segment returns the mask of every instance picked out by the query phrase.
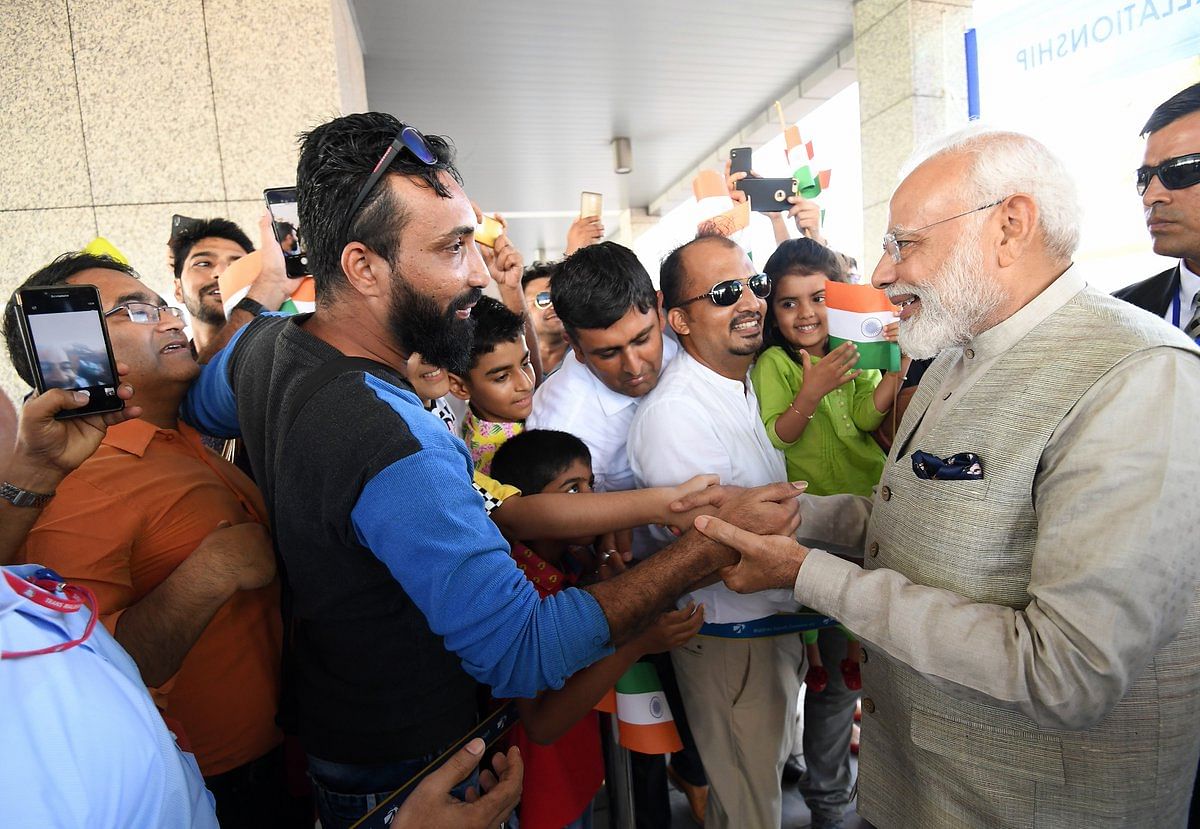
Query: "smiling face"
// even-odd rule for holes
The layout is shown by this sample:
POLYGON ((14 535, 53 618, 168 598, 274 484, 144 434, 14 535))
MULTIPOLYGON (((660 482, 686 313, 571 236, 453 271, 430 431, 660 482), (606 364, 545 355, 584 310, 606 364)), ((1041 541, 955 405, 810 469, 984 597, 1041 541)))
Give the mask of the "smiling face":
POLYGON ((540 338, 549 335, 561 337, 564 331, 562 322, 555 312, 553 304, 539 305, 537 301, 539 295, 544 294, 547 299, 550 291, 550 280, 547 276, 528 280, 523 289, 527 312, 534 325, 535 330, 540 338))
POLYGON ((225 322, 221 296, 218 285, 218 277, 234 262, 246 255, 247 251, 234 241, 220 237, 207 237, 197 241, 188 253, 180 276, 175 282, 175 299, 183 303, 193 318, 208 324, 220 324, 225 322))
POLYGON ((684 274, 680 294, 687 299, 705 293, 718 283, 729 280, 742 280, 742 291, 732 306, 719 306, 706 297, 670 310, 669 319, 687 352, 702 363, 730 379, 742 379, 763 342, 763 321, 768 303, 754 294, 745 282, 757 272, 742 248, 702 239, 683 250, 681 263, 684 274))
MULTIPOLYGON (((1142 198, 1147 226, 1153 240, 1153 251, 1160 255, 1187 259, 1193 269, 1200 267, 1200 184, 1176 190, 1168 190, 1162 186, 1161 180, 1155 175, 1142 198)), ((1155 166, 1169 159, 1200 152, 1200 112, 1193 112, 1148 135, 1143 164, 1149 166, 1155 166)))
POLYGON ((481 419, 496 422, 516 422, 525 420, 531 412, 535 381, 529 352, 524 336, 520 336, 516 341, 499 343, 491 352, 480 355, 476 364, 468 370, 466 378, 452 377, 451 386, 456 396, 470 400, 472 408, 481 419))
POLYGON ((899 344, 904 353, 918 359, 933 357, 946 348, 967 343, 981 331, 1006 298, 995 271, 995 262, 984 257, 983 227, 992 214, 987 210, 944 221, 976 206, 965 202, 952 183, 969 177, 969 158, 962 154, 949 153, 924 162, 901 183, 891 201, 890 230, 901 242, 901 263, 895 263, 885 251, 871 278, 874 286, 885 290, 892 302, 900 307, 899 344))
MULTIPOLYGON (((134 323, 125 311, 121 310, 105 319, 115 359, 128 365, 130 371, 121 379, 135 386, 139 404, 156 397, 182 396, 200 370, 185 336, 183 320, 169 313, 161 313, 158 323, 134 323)), ((138 302, 160 307, 166 307, 165 301, 136 278, 120 272, 96 268, 82 271, 69 278, 69 284, 91 284, 98 288, 105 312, 128 302, 138 302)))
POLYGON ((825 354, 828 332, 825 299, 825 284, 827 277, 823 274, 790 273, 781 277, 774 285, 771 298, 772 315, 780 336, 796 349, 805 349, 812 355, 821 356, 825 354))

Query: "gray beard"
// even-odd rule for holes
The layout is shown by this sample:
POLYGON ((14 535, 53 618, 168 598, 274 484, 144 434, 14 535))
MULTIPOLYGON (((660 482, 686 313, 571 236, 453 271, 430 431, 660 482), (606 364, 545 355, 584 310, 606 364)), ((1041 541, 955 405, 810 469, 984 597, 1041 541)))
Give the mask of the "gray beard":
MULTIPOLYGON (((964 345, 982 330, 983 325, 1004 301, 1002 288, 984 274, 982 251, 979 246, 980 232, 976 228, 959 239, 941 270, 932 281, 937 286, 920 286, 911 291, 920 297, 920 308, 916 317, 899 323, 899 344, 903 353, 917 359, 931 359, 947 348, 964 345)), ((905 293, 903 288, 895 288, 896 293, 905 293)))

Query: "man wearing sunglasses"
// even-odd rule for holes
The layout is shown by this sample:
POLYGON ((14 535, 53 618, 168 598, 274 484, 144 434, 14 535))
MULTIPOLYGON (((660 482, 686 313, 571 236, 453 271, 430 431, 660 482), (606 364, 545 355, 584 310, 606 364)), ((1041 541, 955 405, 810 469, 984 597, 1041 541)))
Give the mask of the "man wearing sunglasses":
MULTIPOLYGON (((665 257, 660 272, 660 287, 667 320, 678 337, 682 349, 638 408, 629 431, 628 448, 631 466, 639 488, 686 480, 699 470, 718 474, 723 484, 751 487, 787 480, 783 454, 772 445, 759 415, 757 399, 747 374, 763 342, 763 322, 771 289, 771 278, 756 271, 745 252, 728 238, 716 235, 693 240, 665 257)), ((792 743, 788 724, 795 720, 799 687, 797 669, 803 657, 798 636, 749 635, 755 624, 771 623, 774 613, 798 609, 788 589, 741 595, 712 580, 683 598, 704 606, 705 623, 700 637, 670 653, 684 704, 710 786, 705 825, 714 829, 778 826, 782 815, 781 772, 792 743)), ((654 528, 656 544, 665 546, 672 536, 654 528)))
POLYGON ((566 353, 568 346, 562 322, 555 311, 550 292, 551 279, 557 268, 557 262, 535 262, 524 270, 521 282, 526 304, 526 310, 535 330, 540 354, 543 377, 547 377, 559 367, 566 353))
POLYGON ((1115 295, 1164 318, 1196 340, 1200 337, 1200 84, 1196 84, 1176 94, 1156 108, 1143 128, 1142 135, 1147 137, 1143 166, 1137 172, 1137 190, 1142 199, 1155 254, 1180 258, 1177 265, 1153 277, 1118 291, 1115 295))
MULTIPOLYGON (((518 570, 471 482, 471 461, 465 445, 425 410, 403 375, 410 354, 419 352, 434 366, 465 364, 472 333, 471 310, 489 279, 474 238, 476 214, 460 182, 448 140, 423 134, 385 113, 360 113, 329 121, 303 137, 297 175, 300 223, 305 229, 318 306, 312 315, 265 315, 244 328, 204 369, 185 406, 190 420, 214 435, 241 437, 270 509, 287 615, 285 706, 305 746, 323 827, 348 827, 477 725, 477 681, 491 686, 496 697, 532 696, 612 651, 683 591, 691 573, 709 573, 732 558, 728 551, 689 532, 664 560, 582 590, 570 588, 543 600, 518 570)), ((733 510, 736 521, 788 525, 794 520, 795 500, 777 504, 787 486, 747 493, 733 510)))
POLYGON ((1079 239, 1079 199, 1062 163, 1029 136, 974 127, 947 137, 914 164, 890 199, 890 229, 872 281, 901 306, 900 346, 915 357, 935 357, 905 414, 873 500, 842 496, 809 499, 813 506, 841 506, 842 532, 836 535, 802 505, 804 546, 794 538, 752 539, 703 517, 696 526, 743 552, 742 562, 722 575, 739 591, 791 585, 798 600, 841 621, 863 641, 863 714, 858 813, 878 827, 1185 826, 1200 744, 1200 563, 1197 553, 1200 475, 1194 448, 1200 441, 1200 349, 1179 330, 1087 285, 1084 266, 1071 263, 1079 239), (831 540, 863 554, 861 564, 825 553, 831 540), (847 522, 856 509, 870 516, 847 522))

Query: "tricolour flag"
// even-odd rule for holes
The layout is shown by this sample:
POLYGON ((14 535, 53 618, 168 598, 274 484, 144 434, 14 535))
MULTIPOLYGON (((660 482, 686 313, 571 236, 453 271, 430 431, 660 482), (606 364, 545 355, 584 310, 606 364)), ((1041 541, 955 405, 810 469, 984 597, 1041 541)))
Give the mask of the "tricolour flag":
MULTIPOLYGON (((254 251, 230 264, 228 268, 217 278, 221 292, 223 309, 227 318, 234 308, 247 294, 252 284, 261 272, 261 252, 254 251)), ((295 291, 279 310, 289 314, 306 313, 315 310, 315 289, 312 277, 306 277, 295 291)))
POLYGON ((620 744, 628 749, 649 754, 660 754, 682 750, 682 744, 669 707, 653 664, 640 662, 635 664, 616 682, 616 703, 620 744))
POLYGON ((880 369, 894 372, 899 370, 900 354, 898 345, 885 340, 883 334, 884 327, 895 321, 895 308, 884 292, 869 285, 859 285, 828 281, 825 285, 825 303, 827 310, 830 351, 848 341, 854 341, 860 355, 855 367, 859 369, 880 369))

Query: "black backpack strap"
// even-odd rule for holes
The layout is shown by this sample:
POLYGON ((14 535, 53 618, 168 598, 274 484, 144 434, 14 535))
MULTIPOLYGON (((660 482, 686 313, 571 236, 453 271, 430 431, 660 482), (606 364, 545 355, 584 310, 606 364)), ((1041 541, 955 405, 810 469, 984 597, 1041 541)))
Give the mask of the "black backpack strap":
POLYGON ((321 365, 305 379, 294 395, 283 434, 287 435, 295 421, 313 396, 322 388, 338 376, 348 372, 360 370, 369 373, 383 369, 390 374, 399 376, 395 369, 385 364, 368 358, 343 355, 332 359, 321 365))

